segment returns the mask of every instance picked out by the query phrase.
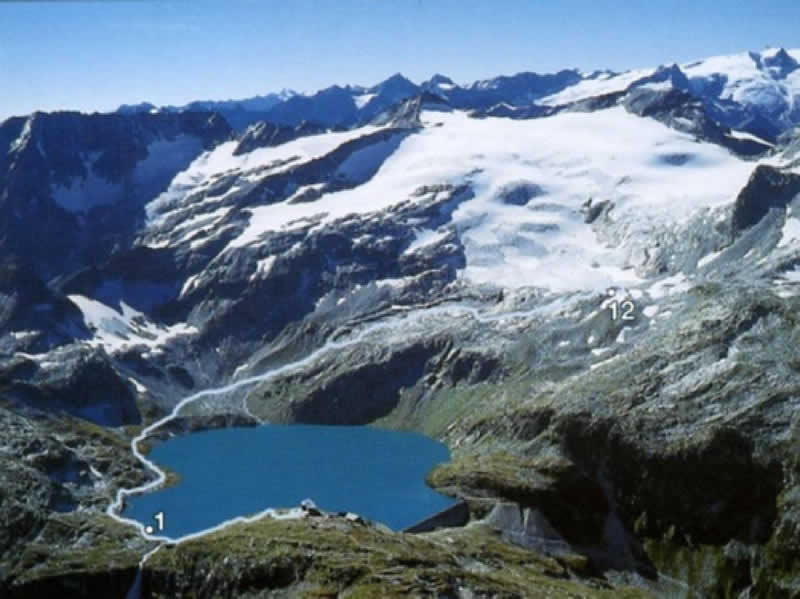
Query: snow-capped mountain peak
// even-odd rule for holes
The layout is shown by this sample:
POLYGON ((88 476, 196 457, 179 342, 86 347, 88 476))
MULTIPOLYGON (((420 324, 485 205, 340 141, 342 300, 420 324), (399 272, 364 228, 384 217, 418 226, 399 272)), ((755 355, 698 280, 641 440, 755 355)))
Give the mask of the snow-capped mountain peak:
POLYGON ((791 73, 797 70, 800 66, 797 59, 792 56, 783 48, 769 49, 761 52, 760 56, 762 65, 768 68, 774 78, 782 79, 786 77, 791 73))
POLYGON ((368 90, 374 93, 394 93, 411 91, 412 93, 418 89, 416 85, 400 73, 396 73, 368 90))
POLYGON ((452 79, 444 75, 437 73, 432 76, 426 83, 430 85, 440 86, 441 85, 455 85, 452 79))

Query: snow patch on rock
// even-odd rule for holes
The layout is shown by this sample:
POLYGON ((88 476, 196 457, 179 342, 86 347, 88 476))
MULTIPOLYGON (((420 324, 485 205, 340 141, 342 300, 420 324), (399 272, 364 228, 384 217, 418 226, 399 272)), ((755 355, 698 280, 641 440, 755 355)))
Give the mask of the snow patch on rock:
POLYGON ((90 345, 103 347, 110 353, 122 351, 138 346, 144 346, 157 353, 160 347, 172 338, 181 335, 189 335, 197 332, 196 328, 182 323, 169 327, 150 322, 145 315, 122 302, 118 311, 100 302, 81 295, 69 295, 68 298, 81 310, 85 324, 94 334, 93 338, 85 343, 90 345))

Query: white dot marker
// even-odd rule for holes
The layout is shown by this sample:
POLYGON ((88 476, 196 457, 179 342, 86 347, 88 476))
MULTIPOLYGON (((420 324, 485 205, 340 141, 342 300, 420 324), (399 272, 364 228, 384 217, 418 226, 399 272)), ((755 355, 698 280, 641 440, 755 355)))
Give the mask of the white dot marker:
POLYGON ((148 535, 152 535, 154 531, 154 527, 149 525, 144 528, 144 532, 148 535))

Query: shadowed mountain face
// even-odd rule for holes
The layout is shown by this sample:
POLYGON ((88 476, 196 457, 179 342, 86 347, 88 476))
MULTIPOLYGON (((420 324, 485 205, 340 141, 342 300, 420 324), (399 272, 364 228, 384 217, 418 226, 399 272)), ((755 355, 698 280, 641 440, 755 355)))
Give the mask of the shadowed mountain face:
POLYGON ((258 423, 373 424, 422 432, 447 442, 454 458, 427 477, 433 486, 463 500, 475 525, 419 537, 389 533, 352 517, 325 517, 307 509, 302 519, 248 522, 154 553, 140 570, 139 585, 154 597, 219 595, 292 596, 295 592, 387 594, 398 585, 422 596, 527 596, 528 589, 552 584, 552 596, 798 597, 800 458, 800 345, 800 211, 795 51, 767 50, 630 73, 524 73, 461 86, 439 74, 419 86, 398 74, 373 87, 335 86, 314 94, 173 108, 128 107, 114 114, 41 113, 0 123, 0 420, 5 434, 0 450, 0 594, 23 597, 105 587, 124 598, 152 541, 104 513, 118 490, 139 487, 156 474, 129 449, 132 435, 192 399, 147 436, 146 443, 198 429, 258 423), (99 543, 115 565, 98 569, 92 547, 99 543))
POLYGON ((5 252, 26 257, 44 277, 53 277, 102 259, 115 247, 129 243, 135 230, 144 222, 144 205, 167 187, 174 176, 205 150, 228 138, 232 132, 224 120, 215 114, 188 112, 179 114, 87 115, 76 113, 37 113, 24 119, 10 119, 0 126, 0 238, 5 252))

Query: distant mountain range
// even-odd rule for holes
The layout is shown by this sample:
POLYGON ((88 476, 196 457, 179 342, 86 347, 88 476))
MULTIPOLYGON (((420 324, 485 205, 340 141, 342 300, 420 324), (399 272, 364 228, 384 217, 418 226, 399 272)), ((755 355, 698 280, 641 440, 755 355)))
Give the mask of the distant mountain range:
POLYGON ((462 86, 440 73, 418 85, 398 73, 372 87, 334 85, 312 94, 302 94, 288 90, 240 100, 196 101, 181 107, 170 106, 158 107, 148 103, 120 106, 118 113, 212 111, 221 113, 235 130, 240 131, 258 121, 295 126, 304 121, 312 121, 328 127, 347 127, 368 122, 391 105, 425 91, 439 95, 455 108, 486 110, 496 106, 517 109, 564 104, 604 94, 623 92, 632 87, 659 83, 689 92, 701 99, 712 115, 724 125, 772 140, 789 126, 800 121, 800 50, 769 48, 761 51, 714 57, 699 61, 617 73, 607 70, 588 73, 573 69, 547 74, 526 72, 478 81, 462 86))
POLYGON ((270 93, 240 100, 225 100, 217 101, 213 100, 197 101, 181 106, 174 106, 170 105, 158 107, 148 102, 144 102, 137 104, 125 104, 119 107, 116 112, 124 114, 165 112, 195 112, 199 111, 210 112, 217 112, 224 115, 231 126, 237 129, 241 129, 254 122, 268 119, 269 110, 281 103, 297 95, 294 91, 286 89, 276 93, 270 93))

